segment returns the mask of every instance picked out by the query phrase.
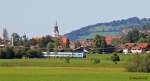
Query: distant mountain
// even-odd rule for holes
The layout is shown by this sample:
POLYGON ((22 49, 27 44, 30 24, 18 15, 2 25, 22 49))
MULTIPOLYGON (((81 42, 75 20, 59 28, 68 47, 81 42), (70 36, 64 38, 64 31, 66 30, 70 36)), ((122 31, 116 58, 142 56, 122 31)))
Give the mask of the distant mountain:
POLYGON ((134 27, 141 28, 148 23, 150 23, 150 18, 146 18, 140 19, 137 17, 134 17, 126 19, 111 21, 113 22, 99 23, 98 23, 94 25, 89 25, 85 27, 83 27, 79 29, 78 29, 64 35, 68 36, 71 41, 79 39, 93 38, 96 34, 103 35, 103 36, 108 35, 117 35, 121 30, 125 28, 134 27))

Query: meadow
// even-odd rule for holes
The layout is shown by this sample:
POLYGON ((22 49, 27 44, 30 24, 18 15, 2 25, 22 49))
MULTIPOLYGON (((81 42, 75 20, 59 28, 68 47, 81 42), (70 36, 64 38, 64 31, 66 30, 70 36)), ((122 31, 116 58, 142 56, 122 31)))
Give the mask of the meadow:
POLYGON ((128 71, 124 68, 126 61, 132 57, 132 55, 119 55, 121 60, 118 64, 115 64, 115 63, 111 61, 111 54, 109 55, 104 54, 102 55, 87 55, 89 56, 85 59, 74 58, 70 60, 70 63, 66 63, 65 59, 61 58, 56 58, 38 59, 0 59, 0 81, 150 81, 150 74, 148 73, 126 72, 128 71), (96 64, 93 63, 93 58, 98 58, 100 59, 100 63, 96 64))

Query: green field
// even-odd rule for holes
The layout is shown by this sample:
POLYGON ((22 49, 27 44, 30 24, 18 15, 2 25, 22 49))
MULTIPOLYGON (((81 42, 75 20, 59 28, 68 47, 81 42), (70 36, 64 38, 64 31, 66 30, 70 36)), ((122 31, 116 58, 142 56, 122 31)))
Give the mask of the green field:
POLYGON ((124 68, 126 61, 133 55, 120 55, 121 61, 117 63, 119 64, 114 64, 110 59, 111 55, 90 55, 85 59, 71 59, 70 63, 66 63, 65 60, 66 59, 59 58, 41 59, 0 59, 0 81, 150 81, 150 74, 148 73, 140 73, 126 72, 128 71, 124 68), (98 64, 93 64, 93 63, 92 59, 96 57, 101 59, 101 62, 98 64))
POLYGON ((18 67, 22 66, 25 67, 23 66, 27 66, 31 67, 29 66, 46 67, 123 67, 124 65, 124 64, 129 57, 129 55, 120 55, 121 60, 122 61, 118 62, 117 66, 114 62, 111 61, 111 55, 101 54, 102 55, 98 54, 100 55, 97 54, 96 56, 94 55, 88 55, 87 58, 76 58, 70 59, 70 63, 66 63, 66 60, 63 58, 54 58, 38 59, 0 59, 0 66, 4 67, 11 66, 9 67, 14 66, 20 66, 18 67), (97 64, 93 64, 93 59, 95 58, 99 58, 101 61, 101 63, 97 64))

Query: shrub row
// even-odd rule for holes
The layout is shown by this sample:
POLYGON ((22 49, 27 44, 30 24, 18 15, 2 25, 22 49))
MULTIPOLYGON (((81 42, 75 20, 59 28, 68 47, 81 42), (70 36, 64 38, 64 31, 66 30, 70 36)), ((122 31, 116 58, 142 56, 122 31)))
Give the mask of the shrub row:
POLYGON ((41 58, 43 55, 41 51, 32 49, 20 49, 8 47, 6 48, 1 48, 0 51, 0 58, 4 59, 8 59, 19 58, 24 58, 22 57, 29 58, 41 58))
POLYGON ((138 54, 136 55, 128 62, 127 61, 127 66, 126 67, 129 72, 150 72, 150 55, 148 54, 144 56, 138 54))

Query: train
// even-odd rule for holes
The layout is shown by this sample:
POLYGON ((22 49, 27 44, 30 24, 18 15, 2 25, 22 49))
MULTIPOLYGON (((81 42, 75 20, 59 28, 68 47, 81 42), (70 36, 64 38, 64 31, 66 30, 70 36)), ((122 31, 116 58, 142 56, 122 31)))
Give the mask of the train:
POLYGON ((44 55, 42 56, 47 57, 64 57, 77 58, 86 58, 86 52, 43 52, 44 55))

